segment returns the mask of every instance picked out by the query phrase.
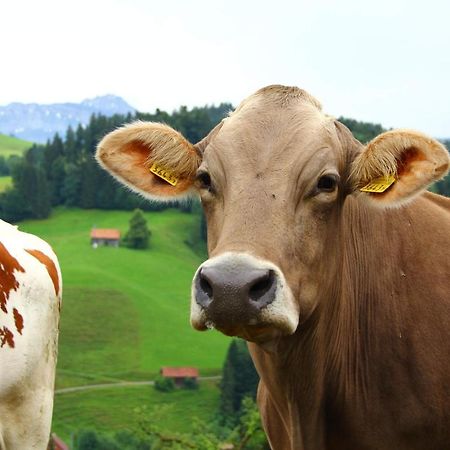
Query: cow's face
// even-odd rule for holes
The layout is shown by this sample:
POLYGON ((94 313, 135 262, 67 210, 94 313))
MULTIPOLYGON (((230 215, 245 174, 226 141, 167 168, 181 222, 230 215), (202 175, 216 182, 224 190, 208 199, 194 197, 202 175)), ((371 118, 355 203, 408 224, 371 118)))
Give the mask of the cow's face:
POLYGON ((293 333, 300 322, 306 319, 317 306, 329 267, 334 264, 332 248, 341 207, 347 195, 367 195, 378 205, 396 205, 420 192, 429 183, 443 174, 448 167, 448 155, 438 143, 417 133, 397 132, 386 133, 363 149, 344 127, 322 113, 319 104, 304 91, 277 86, 263 89, 245 101, 204 140, 194 147, 177 133, 158 124, 136 124, 114 132, 100 143, 97 157, 102 165, 128 186, 153 198, 172 198, 182 196, 194 191, 199 194, 207 218, 209 259, 197 269, 192 285, 191 324, 199 330, 215 327, 225 333, 258 342, 269 341, 275 337, 293 333), (370 194, 360 194, 356 188, 380 176, 400 174, 393 186, 377 198, 370 194), (154 164, 168 170, 179 181, 175 187, 149 172, 149 167, 154 164))
POLYGON ((265 340, 279 334, 289 334, 295 331, 299 321, 307 317, 314 308, 317 300, 328 231, 335 220, 345 176, 342 149, 333 120, 324 116, 313 100, 294 101, 290 106, 280 102, 268 102, 266 97, 255 97, 246 102, 217 129, 204 149, 203 160, 197 172, 197 186, 207 219, 208 229, 208 244, 210 259, 200 266, 194 278, 192 293, 191 322, 198 330, 212 325, 227 334, 241 336, 251 340, 265 340))

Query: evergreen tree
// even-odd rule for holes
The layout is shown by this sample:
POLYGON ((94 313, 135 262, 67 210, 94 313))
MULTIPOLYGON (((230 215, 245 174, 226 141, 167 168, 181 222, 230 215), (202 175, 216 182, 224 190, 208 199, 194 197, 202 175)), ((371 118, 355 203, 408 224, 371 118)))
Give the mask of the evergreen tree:
POLYGON ((48 217, 51 211, 50 196, 47 180, 45 173, 41 168, 34 163, 33 153, 29 152, 21 162, 13 167, 12 176, 13 188, 6 191, 0 198, 2 217, 6 220, 15 222, 27 218, 44 218, 48 217))
POLYGON ((114 439, 108 436, 97 434, 97 432, 88 430, 80 433, 77 440, 76 446, 76 450, 123 450, 114 439))
POLYGON ((69 163, 66 167, 66 175, 62 189, 62 196, 64 200, 66 206, 72 207, 76 206, 80 204, 80 190, 82 178, 82 174, 80 166, 75 164, 69 163))
POLYGON ((220 385, 221 390, 219 412, 222 424, 231 424, 235 422, 235 414, 239 408, 235 408, 236 400, 235 390, 236 382, 236 362, 238 355, 237 341, 233 340, 229 347, 223 368, 222 379, 220 385))
POLYGON ((8 188, 6 191, 0 194, 0 211, 2 219, 8 222, 15 223, 25 219, 31 216, 31 211, 26 199, 17 189, 13 188, 8 188))
POLYGON ((343 117, 339 117, 338 120, 348 128, 356 138, 362 143, 366 143, 385 131, 386 131, 380 124, 376 124, 368 122, 363 122, 343 117))
POLYGON ((148 248, 151 234, 150 230, 148 229, 147 222, 141 209, 135 209, 131 218, 129 222, 130 226, 128 231, 122 241, 123 245, 130 248, 139 249, 143 249, 148 248))
MULTIPOLYGON (((64 149, 66 156, 66 161, 69 163, 76 163, 79 157, 75 132, 71 126, 67 130, 64 145, 64 149)), ((81 145, 80 148, 81 151, 81 145)))
POLYGON ((5 158, 2 156, 0 156, 0 176, 4 176, 9 175, 10 171, 10 170, 7 163, 5 158))
POLYGON ((246 342, 242 340, 234 339, 230 345, 224 365, 223 370, 223 374, 220 387, 221 391, 219 413, 222 423, 234 426, 241 412, 242 402, 245 397, 250 397, 256 400, 256 394, 259 378, 248 350, 246 342))
POLYGON ((83 208, 88 209, 94 208, 97 206, 96 204, 97 182, 98 178, 99 170, 94 159, 93 158, 89 158, 81 164, 81 183, 80 202, 79 206, 83 208))

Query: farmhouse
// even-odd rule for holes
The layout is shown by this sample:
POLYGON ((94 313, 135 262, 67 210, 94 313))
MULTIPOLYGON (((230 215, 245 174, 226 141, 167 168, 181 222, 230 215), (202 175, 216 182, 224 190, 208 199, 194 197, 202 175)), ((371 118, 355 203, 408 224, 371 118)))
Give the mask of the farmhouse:
POLYGON ((91 239, 91 244, 94 249, 101 245, 105 246, 109 246, 118 247, 120 239, 120 231, 116 229, 101 229, 93 228, 90 235, 91 239))
POLYGON ((172 378, 174 381, 176 386, 180 387, 184 385, 185 380, 190 379, 196 381, 198 380, 199 372, 197 368, 189 367, 161 367, 160 374, 165 378, 172 378))

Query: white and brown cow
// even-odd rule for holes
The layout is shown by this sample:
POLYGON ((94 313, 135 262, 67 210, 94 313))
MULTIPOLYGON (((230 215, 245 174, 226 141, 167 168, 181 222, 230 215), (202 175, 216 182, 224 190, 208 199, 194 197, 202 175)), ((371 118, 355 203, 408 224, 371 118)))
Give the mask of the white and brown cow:
POLYGON ((138 122, 110 133, 99 145, 97 157, 101 165, 127 186, 149 198, 164 201, 199 192, 207 219, 209 259, 198 268, 193 281, 191 323, 199 331, 214 326, 225 334, 246 338, 261 379, 258 398, 263 423, 273 449, 411 450, 450 449, 450 200, 424 191, 428 185, 446 174, 450 163, 448 152, 436 141, 416 131, 401 130, 384 133, 363 147, 342 124, 322 112, 320 104, 306 92, 294 87, 269 86, 249 97, 202 141, 195 146, 166 125, 138 122))
POLYGON ((52 414, 60 303, 61 299, 61 278, 59 266, 55 255, 49 245, 35 236, 21 232, 15 227, 0 220, 0 450, 45 450, 49 440, 52 414))

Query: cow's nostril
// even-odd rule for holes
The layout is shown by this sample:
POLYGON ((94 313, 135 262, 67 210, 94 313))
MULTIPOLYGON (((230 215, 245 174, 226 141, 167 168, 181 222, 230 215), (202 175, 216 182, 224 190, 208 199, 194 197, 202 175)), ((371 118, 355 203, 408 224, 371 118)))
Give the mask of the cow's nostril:
POLYGON ((249 297, 252 301, 257 302, 273 287, 275 280, 274 270, 268 270, 266 274, 262 275, 258 280, 255 280, 255 283, 251 287, 249 291, 249 297))
POLYGON ((211 285, 204 275, 203 274, 201 270, 199 275, 200 281, 200 287, 205 294, 209 297, 212 298, 213 294, 213 289, 211 285))

